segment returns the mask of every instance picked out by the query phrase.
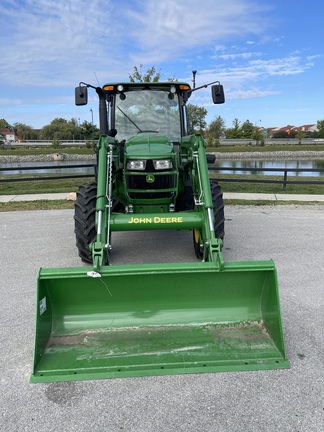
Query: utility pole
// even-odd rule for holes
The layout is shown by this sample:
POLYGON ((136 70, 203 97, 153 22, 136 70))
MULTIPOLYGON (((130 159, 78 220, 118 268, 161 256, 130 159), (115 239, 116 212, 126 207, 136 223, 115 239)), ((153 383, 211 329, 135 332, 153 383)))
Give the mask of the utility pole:
POLYGON ((94 135, 93 120, 93 111, 91 107, 90 109, 91 114, 91 118, 92 134, 92 143, 94 140, 94 135))
POLYGON ((78 122, 80 137, 80 142, 82 140, 81 131, 81 127, 80 118, 78 118, 78 122))

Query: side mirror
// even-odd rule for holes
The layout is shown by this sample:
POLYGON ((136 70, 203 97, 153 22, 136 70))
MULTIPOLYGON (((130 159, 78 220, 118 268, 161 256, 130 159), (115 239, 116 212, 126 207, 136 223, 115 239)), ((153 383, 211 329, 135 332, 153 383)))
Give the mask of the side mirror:
POLYGON ((87 86, 81 86, 81 85, 75 88, 75 105, 80 106, 86 105, 88 102, 88 91, 87 86))
POLYGON ((225 102, 225 98, 223 86, 220 83, 213 85, 211 88, 213 103, 216 104, 222 104, 225 102))

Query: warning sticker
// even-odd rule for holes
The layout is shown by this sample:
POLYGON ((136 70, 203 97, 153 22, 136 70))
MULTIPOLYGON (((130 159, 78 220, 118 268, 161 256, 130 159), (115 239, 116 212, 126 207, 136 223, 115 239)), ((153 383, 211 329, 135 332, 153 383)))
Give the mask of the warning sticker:
POLYGON ((46 310, 46 297, 44 297, 44 298, 40 300, 39 304, 39 308, 40 314, 41 316, 46 310))

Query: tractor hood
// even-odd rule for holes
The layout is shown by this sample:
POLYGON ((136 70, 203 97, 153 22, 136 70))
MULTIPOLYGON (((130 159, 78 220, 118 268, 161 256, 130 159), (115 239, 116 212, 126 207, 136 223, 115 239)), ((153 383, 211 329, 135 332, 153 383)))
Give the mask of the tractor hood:
POLYGON ((167 136, 158 133, 150 132, 144 132, 137 135, 133 136, 126 142, 125 147, 125 152, 128 157, 136 157, 165 156, 173 153, 173 144, 167 136))

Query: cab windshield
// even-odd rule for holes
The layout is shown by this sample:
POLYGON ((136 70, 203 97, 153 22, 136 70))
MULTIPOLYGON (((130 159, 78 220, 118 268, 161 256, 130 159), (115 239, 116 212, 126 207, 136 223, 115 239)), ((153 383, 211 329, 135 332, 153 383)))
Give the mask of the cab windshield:
POLYGON ((137 90, 126 92, 121 95, 116 95, 115 126, 117 133, 116 137, 119 141, 126 140, 137 133, 150 132, 157 133, 165 135, 173 142, 180 140, 181 133, 180 126, 180 119, 178 101, 178 96, 165 91, 151 90, 137 90))

